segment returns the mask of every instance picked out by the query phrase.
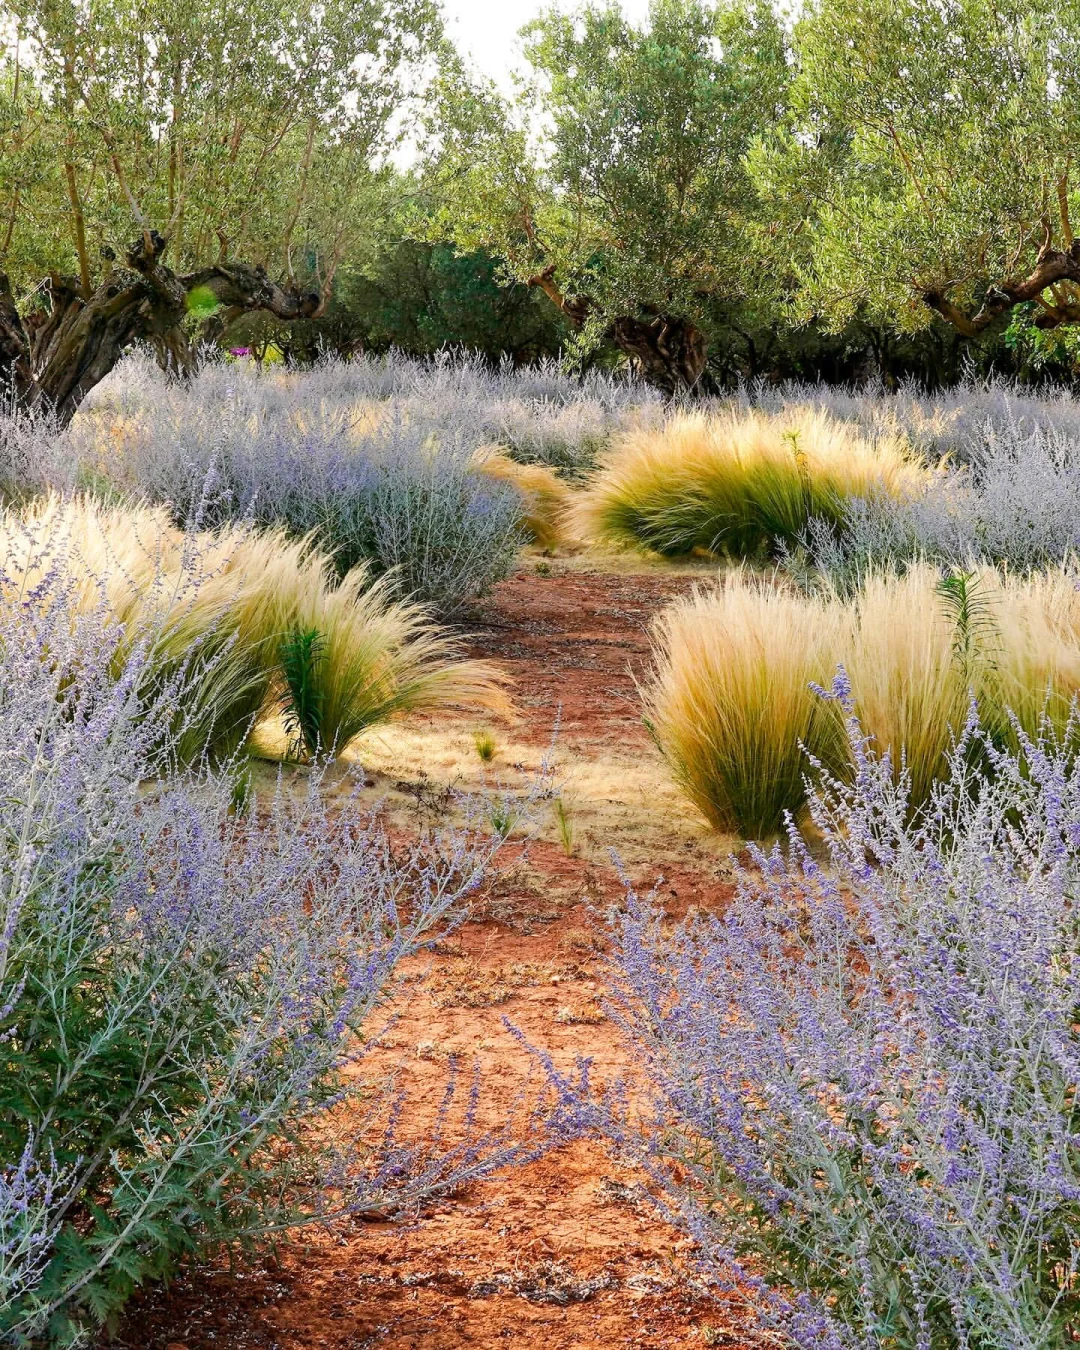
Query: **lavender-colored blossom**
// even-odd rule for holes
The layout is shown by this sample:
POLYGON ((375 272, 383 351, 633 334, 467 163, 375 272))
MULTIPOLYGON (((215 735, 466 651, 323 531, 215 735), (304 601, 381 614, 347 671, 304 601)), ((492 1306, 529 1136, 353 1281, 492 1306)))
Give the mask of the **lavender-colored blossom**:
POLYGON ((979 460, 992 438, 1022 439, 1044 433, 1080 441, 1080 404, 1069 386, 1051 385, 1036 389, 1002 377, 967 378, 930 394, 910 379, 891 392, 880 385, 840 386, 796 381, 775 385, 759 382, 741 391, 740 401, 772 411, 796 405, 813 407, 842 421, 853 422, 872 434, 900 434, 931 461, 946 457, 961 464, 979 460))
POLYGON ((614 923, 614 1008, 653 1086, 651 1117, 642 1136, 636 1116, 596 1106, 592 1117, 652 1173, 668 1213, 688 1229, 718 1287, 753 1291, 761 1322, 795 1346, 857 1350, 970 1346, 1040 1350, 1072 1340, 1080 1326, 1079 1028, 1076 988, 1080 969, 1080 771, 1074 725, 1063 741, 1020 739, 1020 754, 1002 751, 971 726, 951 757, 951 773, 913 823, 906 790, 850 721, 851 748, 859 770, 853 787, 825 779, 810 804, 821 843, 811 847, 792 826, 785 850, 755 851, 726 913, 669 924, 653 901, 633 896, 614 923))
POLYGON ((458 921, 492 864, 502 837, 468 823, 402 848, 337 787, 330 795, 318 765, 298 785, 286 776, 238 806, 231 766, 184 779, 171 772, 184 703, 182 683, 151 694, 121 631, 90 616, 73 623, 62 574, 55 574, 32 605, 0 607, 0 1340, 75 1344, 90 1324, 115 1312, 138 1283, 166 1272, 177 1256, 336 1212, 407 1205, 527 1153, 505 1129, 485 1134, 475 1128, 475 1085, 454 1091, 455 1110, 417 1141, 386 1128, 402 1110, 365 1057, 397 964, 458 921))
MULTIPOLYGON (((475 452, 498 443, 521 461, 547 463, 573 475, 585 471, 618 427, 660 412, 655 393, 602 374, 575 381, 549 365, 532 370, 491 369, 478 360, 442 358, 420 363, 393 353, 389 357, 323 362, 302 373, 209 360, 187 385, 168 381, 144 355, 131 355, 95 390, 63 437, 11 421, 20 449, 7 477, 33 491, 48 483, 68 490, 74 482, 117 489, 171 505, 179 524, 207 527, 240 517, 285 526, 297 534, 313 533, 344 570, 361 559, 397 577, 400 588, 452 614, 510 572, 520 538, 525 505, 516 487, 481 473, 475 452)), ((0 451, 8 425, 0 415, 0 451)))
POLYGON ((1026 572, 1072 560, 1080 551, 1080 432, 1071 435, 1052 428, 1021 432, 1014 428, 988 428, 983 444, 966 465, 947 469, 928 479, 921 490, 901 499, 855 499, 846 504, 839 530, 833 521, 811 521, 803 545, 815 565, 840 585, 850 587, 874 564, 903 566, 921 559, 947 567, 1001 563, 1016 572, 1026 572))

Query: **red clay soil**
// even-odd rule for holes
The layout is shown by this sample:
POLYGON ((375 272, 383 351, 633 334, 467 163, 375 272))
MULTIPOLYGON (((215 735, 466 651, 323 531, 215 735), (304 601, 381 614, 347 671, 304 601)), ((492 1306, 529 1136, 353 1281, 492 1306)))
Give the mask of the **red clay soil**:
MULTIPOLYGON (((598 1350, 613 1347, 749 1346, 738 1309, 708 1301, 697 1286, 685 1240, 658 1218, 638 1178, 593 1143, 577 1143, 436 1202, 408 1222, 354 1221, 339 1229, 295 1235, 256 1265, 185 1270, 166 1291, 144 1293, 111 1344, 129 1350, 446 1350, 543 1344, 545 1350, 598 1350)), ((438 1110, 451 1056, 480 1064, 485 1119, 496 1120, 511 1108, 536 1065, 504 1025, 505 1016, 564 1067, 588 1055, 599 1079, 624 1076, 631 1057, 602 1009, 601 958, 592 905, 617 897, 621 884, 611 867, 570 857, 553 844, 535 843, 525 866, 511 869, 454 939, 409 972, 410 994, 379 1055, 397 1071, 418 1128, 438 1110)), ((523 573, 503 584, 474 621, 476 653, 502 662, 517 679, 517 703, 536 712, 528 733, 546 739, 559 704, 563 729, 581 744, 612 737, 648 745, 634 702, 633 674, 643 671, 648 655, 647 623, 659 607, 692 584, 685 576, 568 573, 550 576, 523 573)), ((633 880, 648 886, 663 869, 670 909, 722 906, 731 889, 715 870, 670 860, 643 869, 633 880)))
POLYGON ((694 574, 619 574, 566 572, 556 576, 544 576, 524 569, 501 585, 469 625, 475 635, 474 654, 494 659, 516 678, 515 701, 524 709, 536 709, 534 735, 541 740, 549 736, 553 717, 561 707, 561 729, 600 741, 613 734, 648 744, 634 682, 644 674, 649 661, 648 623, 665 604, 692 591, 694 574))

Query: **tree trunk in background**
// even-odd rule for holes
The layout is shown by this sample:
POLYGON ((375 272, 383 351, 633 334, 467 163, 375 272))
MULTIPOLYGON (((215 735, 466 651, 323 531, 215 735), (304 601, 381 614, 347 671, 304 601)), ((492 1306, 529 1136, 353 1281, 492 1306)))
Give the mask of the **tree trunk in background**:
POLYGON ((693 391, 698 386, 705 371, 707 360, 707 346, 703 333, 687 320, 660 314, 647 321, 625 316, 615 319, 611 326, 611 335, 616 345, 635 362, 644 379, 671 395, 693 391))
POLYGON ((1051 246, 1048 222, 1045 241, 1038 255, 1035 268, 1028 276, 1019 280, 1005 280, 987 288, 975 313, 962 311, 942 290, 922 289, 922 301, 966 337, 975 337, 1021 304, 1038 300, 1040 308, 1032 320, 1036 328, 1047 330, 1080 323, 1080 240, 1072 240, 1070 229, 1068 246, 1062 251, 1051 246), (1050 288, 1055 303, 1047 302, 1042 293, 1050 288))
POLYGON ((528 280, 528 286, 539 288, 566 317, 575 330, 581 330, 596 303, 589 296, 568 296, 563 294, 555 280, 555 267, 553 263, 528 280))
POLYGON ((147 232, 132 246, 122 264, 116 264, 86 300, 79 279, 54 276, 50 279, 48 310, 36 311, 23 320, 17 310, 6 275, 0 272, 0 387, 10 390, 19 405, 46 407, 66 426, 84 398, 112 370, 132 341, 145 340, 152 346, 163 369, 183 374, 192 368, 192 352, 185 323, 189 295, 196 290, 211 294, 220 308, 204 324, 200 337, 217 337, 227 324, 244 313, 263 309, 284 320, 316 316, 325 305, 325 297, 273 283, 262 268, 243 263, 223 263, 180 276, 160 261, 167 242, 155 232, 147 232))
MULTIPOLYGON (((614 319, 607 328, 607 335, 622 352, 629 356, 643 379, 672 395, 693 391, 700 383, 707 365, 707 344, 703 333, 687 319, 655 312, 642 319, 623 315, 614 319)), ((569 296, 562 293, 555 280, 555 266, 551 265, 529 279, 528 284, 542 290, 577 330, 583 328, 590 314, 597 307, 591 297, 583 295, 569 296)))

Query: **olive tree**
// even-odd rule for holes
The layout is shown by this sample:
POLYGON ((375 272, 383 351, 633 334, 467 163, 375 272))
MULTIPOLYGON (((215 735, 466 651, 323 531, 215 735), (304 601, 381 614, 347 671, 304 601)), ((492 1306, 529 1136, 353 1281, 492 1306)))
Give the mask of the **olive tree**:
POLYGON ((0 182, 0 371, 23 401, 47 400, 64 418, 111 368, 126 344, 139 337, 153 342, 163 362, 187 365, 192 320, 203 320, 202 335, 214 336, 241 314, 263 309, 284 320, 317 315, 325 305, 341 258, 356 250, 378 209, 387 180, 386 155, 400 132, 400 111, 424 60, 442 39, 434 0, 164 0, 149 6, 126 0, 5 0, 10 37, 0 69, 0 138, 5 162, 0 182), (43 264, 49 276, 40 283, 32 269, 43 264))
POLYGON ((966 337, 976 337, 1022 306, 1032 309, 1037 328, 1054 329, 1080 321, 1080 245, 1074 237, 1080 157, 1080 4, 1067 0, 810 0, 795 30, 798 66, 787 125, 758 143, 752 154, 754 180, 778 213, 777 239, 797 277, 802 313, 824 313, 838 326, 858 310, 901 328, 918 329, 937 315, 966 337))
POLYGON ((430 165, 439 204, 425 227, 469 250, 484 246, 502 257, 510 275, 540 288, 586 338, 608 338, 637 363, 647 377, 670 391, 694 387, 704 371, 707 352, 701 317, 718 298, 737 298, 755 285, 747 247, 747 226, 756 211, 756 195, 745 164, 745 152, 759 133, 777 120, 784 107, 788 70, 783 32, 772 10, 763 0, 653 0, 646 23, 636 26, 613 4, 589 3, 570 15, 551 10, 523 31, 529 71, 514 100, 504 99, 492 86, 458 80, 440 108, 440 141, 430 165))

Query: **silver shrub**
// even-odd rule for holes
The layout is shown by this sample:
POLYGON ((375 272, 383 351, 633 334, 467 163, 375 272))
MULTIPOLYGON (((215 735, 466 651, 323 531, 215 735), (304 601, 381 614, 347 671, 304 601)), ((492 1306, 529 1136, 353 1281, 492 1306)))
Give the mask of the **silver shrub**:
POLYGON ((479 473, 473 459, 479 447, 500 443, 522 461, 547 463, 575 475, 586 470, 617 429, 642 416, 660 416, 662 406, 654 394, 603 373, 575 381, 550 364, 532 370, 490 369, 478 360, 441 358, 426 363, 393 354, 345 362, 331 359, 301 373, 210 359, 187 385, 169 382, 145 355, 131 355, 96 391, 64 437, 64 459, 79 480, 171 504, 179 523, 213 525, 240 516, 267 524, 283 522, 296 533, 314 532, 343 569, 362 559, 398 576, 403 589, 449 615, 508 574, 519 542, 523 504, 517 489, 479 473))
POLYGON ((974 562, 1004 565, 1015 571, 1026 572, 1065 561, 1080 552, 1080 436, 1055 428, 1032 428, 1025 431, 1015 424, 1003 429, 989 428, 984 442, 968 463, 931 478, 919 494, 902 500, 879 498, 849 502, 840 533, 821 520, 812 522, 804 542, 815 566, 843 584, 852 583, 871 563, 901 565, 920 558, 952 568, 974 562))
POLYGON ((180 719, 191 702, 187 671, 147 698, 143 649, 132 651, 121 630, 95 615, 74 619, 69 579, 60 568, 35 588, 36 603, 0 606, 0 1048, 0 1345, 86 1345, 96 1325, 116 1315, 136 1287, 217 1244, 248 1243, 286 1227, 381 1208, 408 1208, 524 1155, 508 1129, 478 1127, 475 1086, 449 1084, 444 1108, 421 1137, 400 1128, 405 1105, 368 1057, 400 959, 419 951, 462 918, 503 843, 487 817, 505 801, 462 803, 466 824, 430 832, 414 844, 391 841, 349 792, 329 791, 320 765, 299 784, 282 776, 266 793, 240 792, 230 769, 187 777, 170 772, 180 719))
POLYGON ((46 408, 26 410, 18 407, 11 396, 0 391, 0 496, 9 500, 32 496, 52 488, 67 489, 74 485, 76 468, 68 451, 62 430, 46 408))
POLYGON ((1035 392, 1012 381, 996 377, 983 380, 970 379, 950 388, 928 394, 913 381, 904 381, 894 393, 880 385, 830 386, 822 383, 790 382, 774 387, 758 382, 741 391, 740 401, 775 411, 794 404, 821 409, 844 421, 854 422, 871 432, 900 433, 932 460, 947 455, 960 462, 976 460, 996 434, 1022 437, 1037 432, 1054 432, 1080 440, 1080 404, 1066 388, 1051 387, 1035 392))

